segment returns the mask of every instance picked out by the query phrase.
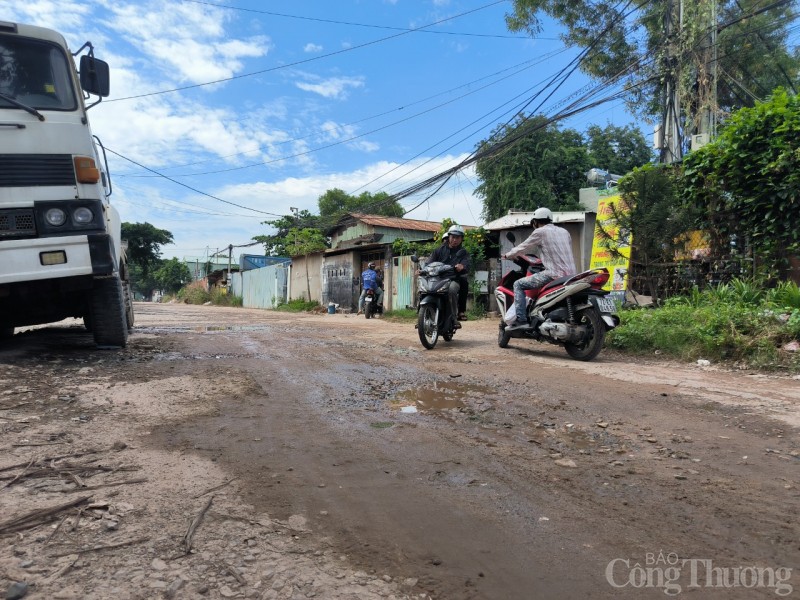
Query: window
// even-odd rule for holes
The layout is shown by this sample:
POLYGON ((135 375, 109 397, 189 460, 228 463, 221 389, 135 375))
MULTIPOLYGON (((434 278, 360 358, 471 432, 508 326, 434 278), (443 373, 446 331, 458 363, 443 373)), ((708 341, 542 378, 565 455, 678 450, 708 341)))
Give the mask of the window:
MULTIPOLYGON (((4 35, 0 37, 0 93, 10 97, 32 108, 48 110, 75 110, 77 106, 76 97, 71 76, 71 61, 58 46, 51 43, 23 37, 4 35)), ((0 108, 18 108, 6 100, 0 98, 0 108)))

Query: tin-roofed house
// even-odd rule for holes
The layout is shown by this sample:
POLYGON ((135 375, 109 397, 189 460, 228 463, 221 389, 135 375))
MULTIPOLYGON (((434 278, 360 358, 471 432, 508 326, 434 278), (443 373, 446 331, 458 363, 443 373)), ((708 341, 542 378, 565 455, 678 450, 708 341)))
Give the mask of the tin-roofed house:
POLYGON ((332 303, 339 305, 340 309, 355 311, 360 293, 360 276, 370 262, 374 262, 384 273, 384 309, 389 310, 406 307, 412 303, 413 264, 408 257, 395 257, 392 252, 392 243, 401 238, 409 242, 433 240, 442 223, 359 213, 349 213, 341 217, 330 233, 330 249, 306 256, 293 256, 290 298, 307 298, 307 290, 311 289, 311 299, 320 301, 323 306, 332 303), (306 260, 310 280, 306 280, 306 260))

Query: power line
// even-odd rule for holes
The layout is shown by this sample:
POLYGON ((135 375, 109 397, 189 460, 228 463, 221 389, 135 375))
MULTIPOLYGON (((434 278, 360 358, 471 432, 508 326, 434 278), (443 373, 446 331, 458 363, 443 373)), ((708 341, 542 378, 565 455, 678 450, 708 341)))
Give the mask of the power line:
MULTIPOLYGON (((528 36, 521 36, 459 32, 421 30, 408 28, 361 23, 329 19, 288 14, 233 6, 197 0, 181 0, 186 2, 239 11, 285 18, 311 21, 325 23, 350 26, 408 32, 416 32, 442 35, 465 36, 488 38, 513 39, 529 39, 528 36)), ((559 38, 536 38, 542 40, 557 41, 559 38)))
POLYGON ((219 79, 212 81, 159 91, 146 93, 120 98, 104 100, 106 103, 122 101, 182 91, 235 80, 294 67, 370 46, 431 27, 505 2, 507 0, 497 0, 490 3, 474 9, 415 28, 382 38, 317 56, 257 71, 219 79))

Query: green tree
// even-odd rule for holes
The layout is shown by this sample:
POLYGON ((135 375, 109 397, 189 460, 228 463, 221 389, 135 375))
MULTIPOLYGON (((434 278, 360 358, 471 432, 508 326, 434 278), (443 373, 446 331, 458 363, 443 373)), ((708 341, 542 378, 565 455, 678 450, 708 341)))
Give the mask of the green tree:
POLYGON ((765 3, 760 0, 687 0, 681 2, 683 28, 678 26, 677 1, 662 0, 637 3, 612 0, 513 0, 513 9, 505 18, 510 31, 528 31, 533 37, 543 29, 543 14, 563 24, 567 31, 561 36, 566 45, 587 49, 588 53, 580 64, 580 69, 589 76, 604 80, 622 78, 628 89, 627 103, 634 115, 654 117, 660 115, 663 107, 665 74, 676 74, 684 111, 691 132, 696 125, 696 117, 706 108, 717 109, 723 114, 744 106, 753 106, 754 97, 764 97, 778 85, 792 85, 797 81, 800 53, 788 50, 787 39, 797 15, 795 3, 765 3), (665 18, 670 7, 673 11, 674 28, 669 40, 665 34, 665 18), (712 43, 712 6, 717 6, 716 25, 716 52, 712 43), (714 94, 711 86, 715 64, 719 82, 714 94))
POLYGON ((717 139, 684 159, 683 195, 688 206, 700 213, 698 225, 710 234, 713 256, 720 259, 749 247, 762 275, 786 277, 789 256, 800 252, 800 99, 780 88, 772 97, 752 108, 741 109, 733 115, 717 139))
POLYGON ((618 187, 621 199, 619 206, 612 204, 611 209, 616 232, 630 232, 630 236, 613 235, 598 225, 598 232, 604 240, 603 245, 619 257, 619 238, 630 239, 631 265, 636 275, 642 278, 654 301, 658 302, 660 294, 659 280, 663 273, 664 263, 674 263, 676 252, 683 248, 683 235, 690 229, 691 221, 688 211, 679 202, 676 184, 675 167, 649 164, 634 170, 620 180, 618 187))
POLYGON ((133 223, 123 222, 121 226, 121 237, 128 242, 127 255, 129 264, 136 265, 139 269, 140 277, 148 278, 151 270, 160 265, 160 249, 162 245, 174 242, 172 233, 166 230, 159 229, 148 223, 133 223))
POLYGON ((585 183, 585 173, 590 166, 589 155, 580 133, 571 129, 561 130, 544 116, 536 116, 529 118, 519 115, 511 124, 498 126, 487 139, 477 145, 477 151, 486 155, 476 162, 476 171, 481 181, 474 193, 483 200, 483 215, 486 220, 492 220, 507 214, 509 210, 532 210, 543 206, 555 210, 571 210, 579 208, 578 191, 585 183))
POLYGON ((262 222, 262 225, 268 225, 275 229, 275 233, 268 235, 259 235, 252 238, 253 240, 264 244, 266 256, 291 256, 294 251, 292 245, 294 241, 288 237, 290 230, 294 229, 313 228, 319 228, 320 219, 318 215, 314 215, 307 210, 302 210, 295 215, 285 216, 275 220, 262 222))
POLYGON ((135 263, 129 262, 129 274, 133 291, 142 295, 147 300, 152 299, 153 291, 159 287, 158 283, 154 277, 154 273, 157 268, 157 264, 155 269, 150 269, 147 274, 144 274, 140 266, 135 263))
POLYGON ((357 196, 350 195, 338 188, 332 188, 319 197, 318 204, 320 216, 326 226, 331 227, 346 213, 362 213, 393 217, 403 217, 404 209, 397 201, 392 199, 386 192, 379 192, 373 195, 369 192, 363 192, 357 196))
POLYGON ((622 127, 609 124, 604 128, 592 124, 587 130, 589 159, 592 166, 620 175, 625 175, 636 167, 640 167, 650 162, 653 158, 653 153, 649 144, 640 130, 632 125, 622 127))
POLYGON ((172 258, 163 261, 159 267, 153 273, 153 277, 159 288, 167 293, 175 293, 179 290, 186 284, 192 282, 192 273, 186 264, 177 258, 172 258))
POLYGON ((307 300, 311 301, 310 282, 310 276, 308 266, 308 259, 310 254, 322 251, 327 248, 326 238, 319 229, 309 228, 300 229, 296 228, 291 228, 287 235, 292 251, 290 253, 291 256, 303 255, 305 258, 305 265, 307 284, 307 300))

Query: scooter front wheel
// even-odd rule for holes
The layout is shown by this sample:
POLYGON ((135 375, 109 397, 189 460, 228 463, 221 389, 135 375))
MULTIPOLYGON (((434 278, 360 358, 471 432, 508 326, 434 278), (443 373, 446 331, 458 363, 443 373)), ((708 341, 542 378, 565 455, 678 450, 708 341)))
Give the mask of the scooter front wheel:
POLYGON ((417 329, 421 343, 427 349, 433 349, 437 343, 439 335, 438 330, 438 326, 436 316, 436 308, 428 303, 419 308, 418 315, 418 325, 417 329))
POLYGON ((508 347, 509 342, 511 338, 510 334, 506 331, 506 327, 501 325, 499 329, 498 338, 498 345, 500 348, 504 348, 508 347))

